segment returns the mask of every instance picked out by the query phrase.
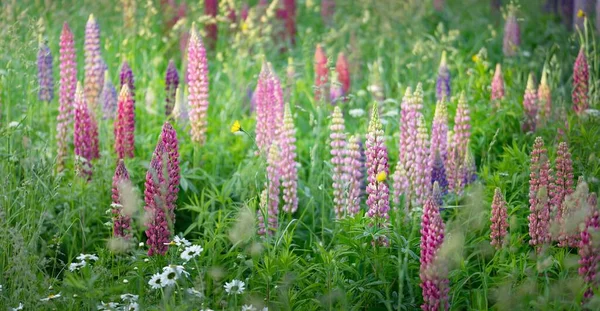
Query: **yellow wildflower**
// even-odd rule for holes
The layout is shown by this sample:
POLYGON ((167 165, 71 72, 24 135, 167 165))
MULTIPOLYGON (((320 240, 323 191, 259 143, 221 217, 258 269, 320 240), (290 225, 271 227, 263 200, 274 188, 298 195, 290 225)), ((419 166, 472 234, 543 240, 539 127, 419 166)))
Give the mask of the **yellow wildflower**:
POLYGON ((476 63, 480 61, 480 59, 478 55, 479 54, 476 54, 472 56, 472 61, 476 63))
POLYGON ((583 18, 587 16, 586 15, 585 12, 581 9, 580 8, 577 14, 578 19, 579 18, 583 18))
POLYGON ((385 172, 379 172, 376 176, 376 180, 379 182, 383 182, 385 181, 387 177, 387 173, 385 172))
POLYGON ((231 127, 231 133, 235 133, 240 131, 242 130, 240 122, 237 120, 236 119, 231 127))

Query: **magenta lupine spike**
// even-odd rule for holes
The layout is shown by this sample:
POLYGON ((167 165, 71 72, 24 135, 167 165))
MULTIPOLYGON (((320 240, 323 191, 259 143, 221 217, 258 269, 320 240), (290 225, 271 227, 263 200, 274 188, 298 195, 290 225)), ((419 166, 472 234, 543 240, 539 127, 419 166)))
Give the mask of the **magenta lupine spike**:
POLYGON ((557 156, 555 162, 555 177, 551 186, 551 205, 557 219, 561 219, 563 215, 563 203, 566 196, 572 194, 573 192, 574 181, 573 166, 570 153, 566 142, 561 142, 558 147, 557 152, 557 156))
POLYGON ((501 249, 505 245, 507 233, 508 226, 507 213, 507 204, 499 188, 496 188, 493 199, 491 209, 491 219, 490 236, 491 242, 489 243, 497 249, 501 249))
POLYGON ((352 217, 360 211, 361 186, 363 181, 363 169, 361 160, 362 156, 360 149, 360 140, 359 136, 351 136, 348 141, 346 150, 345 167, 345 172, 348 179, 347 196, 347 201, 346 205, 347 209, 347 214, 352 217))
POLYGON ((547 69, 545 65, 544 67, 540 84, 538 88, 537 94, 538 104, 538 122, 542 121, 546 121, 550 119, 552 111, 552 104, 551 91, 547 79, 547 69))
POLYGON ((332 175, 333 185, 333 197, 335 214, 338 219, 344 216, 344 207, 346 206, 345 195, 345 189, 347 178, 344 168, 344 162, 346 155, 346 137, 344 119, 341 109, 336 105, 332 115, 330 128, 331 149, 330 153, 332 157, 331 162, 333 169, 332 175))
POLYGON ((122 159, 121 158, 118 162, 113 178, 112 189, 112 203, 113 225, 113 236, 118 237, 128 238, 132 235, 129 231, 131 228, 131 220, 130 216, 125 214, 123 210, 121 195, 121 190, 124 187, 131 187, 130 177, 122 159))
POLYGON ((281 157, 280 169, 283 197, 283 201, 282 210, 289 213, 295 213, 298 207, 297 187, 298 179, 298 171, 296 159, 296 140, 295 136, 296 132, 293 117, 288 103, 285 108, 282 130, 278 136, 278 142, 280 146, 280 159, 281 157))
POLYGON ((577 58, 574 64, 573 75, 573 88, 572 95, 573 107, 574 111, 578 114, 582 114, 589 106, 588 90, 589 86, 589 73, 588 64, 586 56, 584 47, 582 46, 579 51, 577 58))
POLYGON ((448 123, 448 119, 447 102, 443 99, 438 101, 436 105, 433 122, 432 123, 431 141, 430 148, 430 166, 432 166, 435 160, 436 152, 438 152, 442 160, 446 163, 448 156, 448 129, 449 131, 448 123))
POLYGON ((465 173, 461 171, 462 165, 468 151, 468 147, 471 133, 470 117, 470 113, 465 94, 463 90, 459 98, 456 112, 452 139, 453 140, 449 147, 448 159, 446 167, 447 171, 447 176, 449 184, 449 191, 456 193, 461 193, 465 185, 462 180, 465 173))
POLYGON ((451 90, 450 81, 451 78, 449 69, 447 64, 447 60, 446 51, 443 51, 441 60, 440 65, 438 71, 438 75, 436 83, 436 97, 438 101, 442 101, 444 97, 445 98, 450 98, 451 94, 451 90))
POLYGON ((418 112, 417 121, 417 130, 416 145, 414 151, 415 158, 413 164, 409 169, 409 174, 412 178, 412 188, 415 195, 415 200, 417 205, 420 206, 425 202, 430 193, 431 186, 430 182, 431 174, 431 170, 429 152, 429 136, 423 115, 418 112))
POLYGON ((101 82, 104 72, 102 69, 101 50, 100 45, 100 31, 99 26, 96 21, 93 14, 91 14, 87 22, 85 32, 85 93, 87 102, 94 111, 95 109, 102 86, 101 82))
POLYGON ((88 106, 80 83, 79 82, 75 93, 74 108, 74 150, 76 157, 76 167, 79 175, 88 179, 91 180, 92 172, 92 160, 94 155, 93 130, 92 117, 88 106))
POLYGON ((128 86, 131 96, 135 104, 135 81, 132 69, 131 68, 127 61, 124 61, 121 67, 119 78, 120 78, 120 89, 122 89, 125 84, 128 86))
POLYGON ((146 243, 149 247, 148 254, 149 256, 166 254, 168 247, 166 244, 170 242, 171 233, 169 227, 173 225, 174 221, 167 213, 169 209, 167 205, 167 187, 165 179, 165 174, 168 156, 163 140, 159 139, 147 172, 146 176, 144 196, 145 198, 145 210, 147 214, 146 231, 147 241, 146 243))
POLYGON ((508 9, 508 15, 506 19, 504 30, 503 47, 503 52, 506 57, 516 56, 518 49, 520 45, 520 38, 521 36, 520 31, 520 27, 517 20, 516 13, 517 9, 511 4, 508 9))
POLYGON ((134 134, 135 128, 135 109, 134 104, 128 85, 124 84, 120 92, 118 99, 117 117, 114 123, 115 147, 116 154, 119 159, 128 158, 134 158, 134 147, 135 138, 134 134))
POLYGON ((65 21, 60 37, 60 76, 59 113, 57 117, 57 169, 60 173, 64 168, 64 164, 67 153, 67 143, 71 126, 74 103, 75 92, 77 83, 77 74, 74 43, 74 37, 67 23, 65 21))
POLYGON ((170 216, 173 221, 175 217, 174 211, 176 206, 175 204, 178 197, 180 178, 180 171, 177 133, 171 124, 167 120, 162 128, 160 139, 164 144, 167 157, 166 171, 169 175, 164 177, 167 184, 166 205, 170 212, 170 216))
POLYGON ((39 88, 38 97, 40 101, 44 101, 49 102, 53 100, 54 94, 53 64, 52 54, 49 48, 45 43, 41 43, 39 49, 37 57, 38 73, 38 80, 39 88))
POLYGON ((401 161, 398 161, 396 165, 394 173, 392 177, 393 181, 393 202, 397 207, 400 203, 400 198, 403 194, 405 199, 404 201, 407 207, 410 200, 410 182, 408 177, 408 173, 401 161))
POLYGON ((166 116, 171 115, 173 109, 176 101, 176 91, 179 86, 179 75, 177 69, 173 60, 171 59, 168 64, 165 80, 166 102, 165 108, 165 112, 166 116))
POLYGON ((202 145, 206 142, 207 118, 207 113, 209 105, 208 96, 209 91, 208 66, 205 47, 199 34, 193 25, 191 32, 191 37, 188 46, 188 61, 187 76, 189 88, 189 94, 188 98, 190 110, 189 115, 191 126, 192 141, 202 145))
POLYGON ((262 195, 266 198, 266 203, 268 215, 261 215, 264 211, 258 211, 259 215, 258 214, 259 221, 266 216, 268 220, 267 223, 269 231, 264 229, 264 221, 262 224, 262 229, 259 223, 259 234, 269 233, 268 232, 272 233, 277 232, 278 224, 280 185, 280 173, 279 166, 281 161, 280 156, 279 147, 277 143, 272 143, 269 149, 269 153, 267 157, 267 181, 265 184, 266 195, 262 195))
POLYGON ((114 86, 111 81, 107 71, 105 71, 104 84, 102 91, 100 95, 100 101, 102 105, 103 119, 111 119, 115 118, 118 104, 118 97, 117 92, 114 86))
POLYGON ((549 223, 550 217, 550 206, 548 198, 548 192, 550 179, 549 172, 549 161, 542 137, 536 137, 531 154, 529 189, 530 216, 528 216, 529 224, 530 245, 537 246, 549 243, 550 241, 549 223))
POLYGON ((598 239, 600 236, 600 211, 598 208, 597 193, 591 193, 588 199, 588 206, 589 210, 586 214, 586 219, 584 228, 580 233, 581 241, 578 251, 580 258, 579 262, 580 266, 578 270, 580 276, 584 279, 586 288, 584 295, 585 299, 591 298, 600 285, 600 279, 599 281, 598 276, 600 265, 600 246, 598 239))
POLYGON ((505 89, 504 80, 501 67, 501 64, 496 64, 496 67, 494 75, 492 80, 491 87, 491 99, 492 101, 496 101, 496 107, 499 107, 499 100, 503 100, 505 93, 505 89))
POLYGON ((327 57, 321 45, 319 43, 316 48, 314 59, 315 83, 315 89, 314 93, 315 99, 318 102, 326 100, 329 90, 328 80, 329 72, 327 65, 327 57))
POLYGON ((589 195, 589 186, 580 176, 576 189, 573 193, 566 196, 562 206, 563 211, 560 219, 558 219, 560 230, 558 238, 558 245, 562 247, 578 247, 580 243, 580 237, 581 229, 585 224, 585 220, 580 217, 586 214, 587 205, 586 206, 589 195))
POLYGON ((528 78, 527 85, 524 95, 523 104, 525 115, 525 120, 522 127, 525 132, 531 132, 535 131, 536 126, 538 118, 538 100, 534 82, 533 73, 530 73, 528 78))
POLYGON ((446 266, 439 254, 440 249, 443 243, 445 235, 445 226, 441 217, 439 208, 431 196, 424 202, 420 231, 421 235, 420 244, 420 274, 422 293, 424 302, 420 309, 428 311, 443 310, 449 310, 449 301, 448 297, 449 289, 449 279, 448 281, 446 266))
POLYGON ((368 180, 367 191, 368 195, 367 202, 368 207, 367 216, 375 219, 380 226, 385 226, 389 221, 389 190, 386 179, 389 174, 388 153, 385 144, 385 138, 383 128, 379 118, 379 113, 377 103, 373 104, 372 116, 369 125, 366 143, 366 162, 368 173, 368 180))

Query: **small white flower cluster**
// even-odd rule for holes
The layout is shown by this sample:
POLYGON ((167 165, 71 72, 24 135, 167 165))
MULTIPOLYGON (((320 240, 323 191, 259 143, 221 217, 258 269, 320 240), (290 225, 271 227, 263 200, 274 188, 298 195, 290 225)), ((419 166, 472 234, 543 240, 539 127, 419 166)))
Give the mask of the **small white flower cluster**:
POLYGON ((75 262, 70 264, 68 269, 72 272, 80 269, 86 266, 88 261, 96 261, 100 258, 94 254, 81 254, 75 258, 79 260, 79 262, 75 262))
POLYGON ((137 302, 139 298, 139 295, 135 295, 126 293, 120 296, 122 303, 111 302, 105 303, 102 301, 100 305, 97 306, 97 310, 106 311, 118 310, 119 311, 139 311, 139 305, 137 302))
POLYGON ((148 283, 153 289, 157 289, 175 285, 177 280, 183 275, 187 277, 189 273, 185 271, 183 266, 179 265, 170 265, 163 268, 163 272, 154 274, 151 278, 148 283))

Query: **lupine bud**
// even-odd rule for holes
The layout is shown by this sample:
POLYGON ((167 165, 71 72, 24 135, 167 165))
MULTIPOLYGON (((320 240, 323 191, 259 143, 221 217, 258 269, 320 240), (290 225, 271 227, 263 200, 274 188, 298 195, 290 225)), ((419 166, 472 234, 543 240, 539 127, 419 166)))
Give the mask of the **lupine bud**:
POLYGON ((528 79, 527 83, 527 87, 524 94, 523 105, 524 110, 525 114, 525 120, 522 126, 525 132, 535 131, 536 124, 538 119, 538 100, 534 82, 533 73, 530 73, 528 79))
POLYGON ((94 133, 94 126, 91 113, 86 102, 80 82, 78 83, 75 95, 74 106, 74 115, 75 119, 74 126, 74 149, 76 157, 76 166, 78 173, 81 177, 85 177, 88 181, 91 180, 92 172, 92 165, 91 161, 94 157, 94 134, 96 134, 96 141, 98 132, 94 133))
MULTIPOLYGON (((496 67, 494 75, 492 80, 491 87, 491 99, 492 101, 498 101, 504 98, 505 93, 504 82, 501 66, 500 64, 496 64, 496 67)), ((496 102, 496 106, 499 107, 499 103, 497 102, 496 102)))
POLYGON ((122 159, 121 158, 118 162, 113 178, 112 189, 112 203, 113 225, 113 236, 118 237, 128 238, 132 235, 129 231, 131 228, 131 218, 123 212, 121 193, 121 189, 124 187, 132 187, 128 171, 127 170, 122 159))
POLYGON ((369 78, 369 84, 367 87, 367 89, 373 98, 381 104, 385 98, 384 90, 381 75, 382 75, 381 70, 381 59, 376 60, 369 68, 370 73, 369 78))
POLYGON ((491 209, 491 219, 490 236, 491 242, 489 243, 497 249, 501 249, 506 242, 506 238, 508 225, 507 216, 508 218, 507 209, 507 204, 499 188, 496 188, 493 199, 491 209))
POLYGON ((163 140, 159 139, 155 150, 146 176, 144 196, 145 198, 145 210, 148 215, 146 224, 147 228, 146 231, 147 241, 146 243, 149 247, 148 254, 149 256, 166 254, 168 247, 166 244, 170 241, 171 233, 169 227, 174 225, 174 221, 167 212, 170 212, 167 203, 167 187, 165 179, 165 174, 168 156, 163 140))
POLYGON ((360 210, 361 185, 363 181, 363 170, 361 158, 362 156, 360 149, 360 138, 357 136, 351 136, 348 141, 345 162, 345 172, 348 179, 347 196, 347 201, 346 205, 347 209, 347 213, 350 217, 356 215, 360 210))
POLYGON ((548 243, 550 242, 549 224, 550 216, 550 204, 547 196, 550 181, 549 166, 547 151, 544 146, 544 143, 541 137, 536 137, 531 156, 529 190, 530 216, 528 216, 529 222, 530 245, 536 246, 548 243))
POLYGON ((348 62, 343 52, 340 52, 338 55, 336 65, 337 78, 342 87, 343 96, 347 96, 349 94, 351 81, 350 78, 349 67, 348 62))
POLYGON ((53 65, 52 55, 50 50, 45 43, 41 43, 38 53, 37 57, 38 73, 38 78, 39 90, 38 97, 40 101, 45 101, 49 102, 52 101, 54 94, 53 65))
POLYGON ((436 150, 434 154, 434 160, 431 167, 431 185, 437 183, 440 189, 440 193, 442 197, 448 192, 448 184, 444 162, 438 150, 436 150))
POLYGON ((285 108, 283 125, 281 131, 278 135, 278 140, 280 147, 280 156, 281 160, 280 167, 281 180, 283 191, 283 203, 282 210, 289 213, 295 213, 298 207, 297 187, 298 177, 298 164, 296 161, 296 140, 295 136, 296 132, 289 104, 285 108))
POLYGON ((75 93, 77 82, 77 74, 74 43, 73 35, 67 23, 64 23, 60 38, 60 80, 59 113, 57 117, 57 168, 60 173, 64 168, 64 164, 67 153, 67 143, 70 130, 70 125, 72 121, 72 117, 75 93))
POLYGON ((280 188, 280 177, 279 163, 281 162, 279 148, 276 142, 270 145, 268 157, 267 158, 267 181, 265 185, 266 194, 261 196, 261 200, 266 207, 266 212, 259 210, 258 212, 259 226, 258 234, 262 235, 266 233, 273 233, 277 231, 278 227, 279 202, 280 188), (264 221, 260 222, 261 218, 263 220, 265 215, 267 218, 268 231, 264 227, 264 221))
POLYGON ((544 67, 540 84, 538 88, 537 94, 538 104, 538 111, 539 117, 538 121, 541 120, 547 121, 551 117, 552 109, 552 104, 551 91, 547 81, 547 69, 544 65, 544 67))
POLYGON ((582 46, 580 50, 576 60, 574 64, 573 75, 573 89, 572 94, 573 108, 577 114, 582 114, 589 106, 588 92, 589 76, 588 65, 584 47, 582 46))
POLYGON ((190 40, 188 46, 188 68, 187 74, 189 89, 189 94, 188 98, 190 109, 189 116, 191 124, 191 129, 192 141, 203 145, 206 141, 207 113, 209 105, 208 96, 209 88, 208 67, 205 48, 201 38, 193 26, 190 40))
POLYGON ((508 15, 506 19, 504 31, 503 46, 503 52, 506 57, 511 57, 516 55, 520 44, 520 38, 521 36, 520 31, 520 27, 517 20, 516 15, 516 7, 510 5, 508 11, 508 15))
POLYGON ((167 158, 166 169, 167 175, 165 175, 165 181, 167 185, 166 204, 167 207, 170 212, 171 219, 175 219, 174 211, 176 207, 176 202, 178 197, 180 178, 179 153, 177 134, 172 125, 168 121, 163 124, 160 139, 164 145, 167 158))
POLYGON ((210 46, 214 48, 216 44, 218 36, 218 28, 216 23, 216 19, 218 12, 218 0, 204 0, 204 12, 206 16, 210 17, 210 21, 206 23, 205 29, 210 46))
POLYGON ((555 161, 555 168, 556 174, 550 188, 551 190, 550 196, 552 209, 556 212, 556 218, 561 219, 564 213, 563 204, 565 197, 573 192, 574 181, 573 166, 570 153, 566 142, 561 142, 558 147, 556 160, 555 161))
POLYGON ((341 109, 335 106, 330 126, 331 152, 331 162, 333 169, 332 175, 333 185, 333 192, 334 210, 337 218, 343 217, 345 204, 345 186, 348 178, 345 173, 344 168, 346 153, 346 137, 344 119, 341 109))
POLYGON ((116 154, 119 159, 128 158, 134 158, 134 147, 135 138, 134 134, 135 130, 135 109, 134 104, 128 85, 124 84, 120 92, 118 100, 117 117, 114 123, 115 147, 116 154))
POLYGON ((93 110, 95 109, 98 99, 99 94, 103 85, 101 83, 104 73, 102 66, 100 43, 100 32, 99 27, 92 13, 87 22, 85 32, 85 93, 87 102, 93 110))
POLYGON ((367 204, 369 208, 366 215, 371 218, 375 218, 377 223, 384 226, 389 222, 389 189, 387 183, 386 178, 389 173, 388 154, 382 125, 379 119, 379 115, 377 103, 373 104, 372 116, 369 125, 366 144, 366 162, 368 173, 368 182, 367 191, 368 195, 367 204))
POLYGON ((430 182, 431 170, 429 152, 429 137, 425 122, 423 115, 420 112, 417 117, 417 128, 416 147, 414 151, 415 157, 414 165, 409 168, 409 174, 411 178, 412 187, 414 192, 417 205, 422 205, 430 193, 430 182))
POLYGON ((581 240, 581 229, 585 224, 585 217, 587 214, 587 202, 589 195, 589 188, 586 182, 580 176, 575 192, 566 196, 562 206, 563 211, 560 219, 558 219, 560 228, 558 240, 558 245, 562 247, 579 247, 581 240))
POLYGON ((166 101, 165 112, 166 116, 172 115, 171 114, 176 101, 176 91, 179 86, 179 75, 177 69, 173 60, 170 60, 167 68, 165 80, 166 90, 166 101))
POLYGON ((272 68, 270 63, 266 63, 269 67, 269 71, 268 86, 270 102, 268 106, 269 112, 267 115, 267 127, 271 137, 273 141, 277 139, 277 133, 283 124, 284 106, 283 96, 283 92, 280 81, 274 70, 272 68))
POLYGON ((439 254, 440 249, 443 243, 445 234, 445 226, 441 217, 439 209, 434 199, 430 196, 425 202, 423 206, 423 212, 420 231, 421 235, 420 246, 420 274, 422 293, 424 302, 421 306, 421 310, 449 310, 449 305, 448 295, 449 291, 449 284, 446 266, 439 254))
POLYGON ((600 213, 598 206, 597 197, 595 193, 591 193, 588 199, 588 202, 585 225, 580 235, 581 241, 578 251, 580 258, 579 262, 580 266, 578 271, 580 276, 582 276, 585 282, 586 290, 584 294, 585 299, 590 299, 593 295, 594 291, 598 289, 600 282, 598 278, 598 271, 600 264, 600 246, 598 239, 600 236, 600 213))
POLYGON ((315 89, 314 93, 316 102, 326 100, 326 97, 329 92, 328 88, 329 88, 328 76, 327 57, 321 45, 319 43, 316 48, 314 59, 315 81, 315 89))
POLYGON ((256 106, 256 116, 257 120, 256 129, 256 142, 260 154, 266 154, 269 149, 272 142, 276 140, 276 131, 282 126, 284 110, 283 93, 279 80, 270 67, 268 63, 263 64, 255 92, 256 106))
POLYGON ((129 90, 131 94, 131 96, 134 100, 135 102, 135 81, 132 69, 131 68, 127 61, 123 62, 123 63, 121 67, 120 76, 120 89, 122 89, 125 84, 129 87, 129 90))
POLYGON ((440 65, 438 71, 438 75, 436 85, 436 97, 438 101, 442 101, 443 98, 450 98, 451 94, 450 80, 451 78, 449 69, 447 63, 446 50, 442 54, 440 65))
POLYGON ((102 91, 100 95, 100 101, 102 105, 103 117, 105 119, 111 119, 115 118, 116 113, 118 104, 118 99, 116 90, 114 86, 111 81, 107 71, 105 71, 104 84, 102 91))

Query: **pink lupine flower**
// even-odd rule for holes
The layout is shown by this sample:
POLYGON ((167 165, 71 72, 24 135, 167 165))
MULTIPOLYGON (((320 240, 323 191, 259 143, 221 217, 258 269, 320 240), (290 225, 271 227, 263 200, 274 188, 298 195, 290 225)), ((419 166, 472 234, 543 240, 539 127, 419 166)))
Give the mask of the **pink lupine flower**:
POLYGON ((351 84, 350 78, 349 67, 348 62, 343 52, 340 52, 337 57, 336 66, 337 78, 342 87, 342 92, 343 96, 348 96, 350 89, 350 82, 351 84))
POLYGON ((88 179, 86 180, 91 180, 92 172, 92 164, 91 162, 94 157, 94 134, 95 134, 97 140, 97 132, 94 133, 94 127, 91 113, 85 99, 82 86, 79 82, 75 93, 74 106, 74 115, 75 119, 74 124, 74 149, 76 157, 77 170, 79 175, 88 179))
POLYGON ((346 135, 345 131, 344 118, 341 110, 339 106, 334 108, 330 127, 331 151, 331 163, 333 167, 332 177, 333 183, 333 192, 334 210, 337 218, 343 217, 346 204, 345 197, 345 188, 348 177, 345 173, 344 168, 346 153, 346 135))
POLYGON ((118 105, 118 97, 117 92, 114 86, 111 81, 107 70, 105 70, 104 81, 104 85, 102 89, 100 96, 100 101, 102 105, 103 119, 111 119, 115 118, 116 112, 118 105))
POLYGON ((274 70, 272 68, 271 63, 266 63, 269 67, 269 73, 268 84, 269 96, 270 100, 268 106, 269 112, 267 115, 267 127, 270 134, 273 140, 277 140, 277 133, 283 124, 284 107, 285 107, 283 99, 283 92, 280 81, 274 70))
POLYGON ((60 173, 64 168, 64 164, 67 153, 67 142, 70 130, 70 124, 72 120, 75 93, 77 82, 77 74, 74 43, 74 37, 67 23, 65 21, 60 37, 60 80, 59 113, 57 117, 57 168, 60 173))
POLYGON ((267 234, 268 232, 273 233, 277 231, 278 225, 279 204, 280 186, 280 173, 279 166, 281 161, 280 156, 279 147, 276 143, 272 143, 269 149, 269 153, 267 157, 267 181, 265 185, 265 190, 261 196, 261 201, 265 208, 264 210, 258 210, 259 227, 258 234, 261 235, 267 234), (268 230, 265 228, 264 217, 267 217, 268 230))
POLYGON ((360 140, 359 136, 351 136, 348 142, 346 150, 345 167, 345 172, 348 179, 347 201, 346 205, 347 209, 347 215, 352 216, 356 215, 360 210, 361 187, 363 180, 362 154, 360 148, 360 140))
POLYGON ((589 78, 589 72, 587 60, 584 47, 582 46, 580 50, 576 60, 574 64, 573 75, 573 88, 572 95, 573 107, 574 111, 578 114, 582 114, 589 106, 588 92, 589 78))
POLYGON ((449 146, 448 158, 446 167, 449 186, 449 190, 455 193, 461 193, 465 185, 463 181, 464 172, 461 171, 462 165, 468 151, 468 147, 470 140, 471 131, 470 118, 470 111, 466 99, 465 93, 463 91, 459 98, 455 118, 452 142, 449 146))
POLYGON ((401 103, 400 131, 399 150, 399 160, 403 165, 404 168, 410 167, 410 163, 412 162, 412 150, 414 147, 414 140, 416 136, 416 118, 415 118, 413 102, 414 102, 411 88, 407 87, 406 91, 401 103))
POLYGON ((268 151, 272 142, 276 140, 276 133, 283 123, 284 106, 283 99, 283 91, 279 80, 272 70, 270 64, 265 62, 262 67, 255 93, 257 122, 256 127, 256 143, 259 149, 259 154, 266 154, 268 151))
POLYGON ((561 142, 558 147, 556 160, 555 161, 555 177, 550 187, 551 191, 550 194, 552 210, 556 212, 556 218, 561 219, 563 215, 563 204, 565 197, 573 192, 574 181, 573 166, 571 158, 571 154, 568 149, 568 146, 566 142, 561 142))
POLYGON ((129 89, 131 96, 135 104, 135 81, 132 69, 131 68, 127 61, 124 61, 121 67, 120 76, 120 89, 122 89, 125 84, 129 87, 129 89))
POLYGON ((548 192, 550 180, 549 163, 543 140, 541 137, 536 137, 531 154, 529 189, 530 216, 528 216, 529 222, 530 245, 537 246, 549 243, 550 241, 549 223, 550 217, 550 203, 548 199, 548 192))
POLYGON ((538 88, 537 94, 538 104, 538 114, 539 116, 538 121, 547 121, 551 117, 552 109, 552 104, 551 91, 547 81, 547 69, 548 68, 544 67, 540 84, 538 88))
POLYGON ((170 216, 174 221, 174 211, 176 206, 175 204, 178 197, 180 178, 179 153, 177 134, 172 125, 167 120, 163 125, 160 138, 164 145, 167 158, 165 181, 167 185, 166 204, 167 207, 170 212, 170 216))
POLYGON ((533 76, 530 72, 527 83, 527 87, 524 94, 523 105, 524 110, 525 114, 525 120, 522 126, 525 132, 531 132, 535 131, 536 126, 538 118, 538 99, 533 76))
POLYGON ((217 40, 218 36, 218 28, 216 23, 216 19, 218 12, 218 0, 204 0, 204 11, 205 15, 211 18, 210 22, 206 23, 205 29, 210 46, 214 49, 216 45, 217 40))
POLYGON ((159 139, 148 170, 146 176, 144 196, 145 198, 145 210, 148 215, 146 224, 147 228, 146 231, 147 241, 146 243, 149 247, 148 254, 149 256, 166 254, 168 248, 167 244, 170 240, 171 233, 169 228, 174 224, 174 219, 170 217, 170 211, 167 202, 167 187, 165 179, 165 174, 168 156, 163 140, 159 139))
POLYGON ((438 152, 442 160, 446 163, 448 156, 448 148, 447 144, 448 140, 448 117, 447 104, 445 100, 439 100, 436 105, 432 127, 430 150, 430 166, 432 166, 434 162, 435 158, 435 153, 438 152))
POLYGON ((421 282, 420 286, 423 291, 423 298, 424 302, 420 309, 428 311, 443 310, 449 310, 449 301, 448 297, 449 289, 449 282, 446 269, 443 260, 440 256, 439 252, 444 240, 445 232, 445 226, 440 214, 439 207, 435 202, 434 198, 430 196, 425 202, 423 206, 423 212, 420 231, 421 235, 420 246, 420 276, 421 282))
POLYGON ((589 194, 585 225, 580 234, 581 240, 578 251, 580 258, 579 262, 580 266, 578 270, 580 276, 582 276, 585 282, 586 290, 584 294, 585 299, 590 299, 593 295, 594 291, 597 290, 600 285, 600 281, 598 278, 598 271, 600 264, 600 248, 598 238, 600 235, 600 213, 598 206, 597 197, 595 193, 589 194))
POLYGON ((315 81, 315 89, 314 93, 316 102, 326 100, 327 96, 329 93, 329 84, 328 79, 329 71, 327 65, 327 57, 321 45, 319 43, 316 48, 314 59, 315 81))
POLYGON ((192 27, 190 40, 188 46, 188 66, 187 73, 189 92, 188 100, 190 109, 189 114, 191 125, 192 142, 193 141, 202 145, 206 142, 207 112, 209 106, 208 95, 209 89, 208 66, 205 47, 196 29, 192 27))
POLYGON ((436 98, 439 102, 445 98, 450 98, 451 94, 451 89, 450 80, 451 78, 449 69, 447 64, 447 60, 446 51, 443 51, 441 60, 440 65, 438 71, 438 75, 436 83, 436 98))
POLYGON ((496 64, 496 67, 494 75, 492 80, 491 87, 491 99, 492 101, 496 101, 496 106, 499 107, 499 103, 498 101, 503 99, 505 94, 505 90, 503 74, 502 73, 501 64, 496 64))
POLYGON ((508 11, 508 15, 506 19, 504 31, 503 46, 503 52, 506 57, 516 56, 519 47, 521 42, 520 41, 521 34, 520 33, 520 27, 517 20, 516 13, 516 7, 510 4, 508 11))
POLYGON ((409 169, 409 176, 411 176, 411 184, 415 197, 416 204, 420 206, 423 204, 430 193, 431 170, 429 152, 429 137, 428 132, 423 115, 418 112, 417 119, 417 130, 416 145, 414 151, 414 160, 413 164, 409 169))
POLYGON ((131 228, 131 218, 123 212, 121 193, 121 189, 124 187, 131 187, 130 177, 122 159, 121 158, 118 162, 113 178, 112 189, 112 203, 113 225, 113 236, 118 237, 128 238, 132 235, 129 231, 131 228))
POLYGON ((165 112, 166 116, 172 115, 171 114, 176 101, 176 90, 179 86, 179 75, 177 69, 173 60, 171 59, 168 64, 165 80, 166 103, 165 108, 165 112))
POLYGON ((580 244, 580 237, 581 229, 585 224, 585 217, 587 209, 586 205, 589 195, 589 188, 587 183, 580 177, 575 191, 571 194, 566 195, 565 199, 562 205, 562 213, 561 218, 558 219, 560 231, 558 238, 558 245, 562 247, 578 247, 580 244))
POLYGON ((100 33, 99 26, 96 21, 93 14, 91 14, 87 22, 85 32, 85 93, 87 102, 94 111, 95 109, 102 86, 101 81, 103 78, 104 72, 102 64, 100 42, 100 33))
POLYGON ((385 226, 389 221, 389 190, 386 179, 389 173, 388 155, 383 128, 379 118, 379 113, 377 103, 373 104, 372 116, 369 125, 366 143, 366 162, 368 173, 368 180, 367 191, 368 195, 367 204, 369 208, 366 215, 371 218, 374 218, 379 225, 385 226))
POLYGON ((507 209, 507 204, 499 188, 496 188, 495 191, 491 208, 491 219, 490 236, 491 242, 489 243, 497 249, 501 249, 505 245, 508 225, 507 216, 508 218, 507 209))
POLYGON ((54 94, 53 64, 52 54, 49 48, 45 43, 41 43, 39 49, 37 57, 38 73, 38 80, 39 88, 38 97, 40 101, 44 101, 49 102, 53 100, 54 94))
POLYGON ((128 85, 124 84, 120 92, 118 100, 117 117, 114 123, 115 147, 116 154, 119 159, 128 158, 134 158, 134 144, 135 138, 134 134, 135 128, 135 109, 134 104, 128 85))
POLYGON ((283 197, 283 203, 282 210, 289 213, 295 213, 298 207, 297 187, 298 175, 296 157, 296 140, 295 136, 296 132, 289 104, 285 108, 283 125, 281 131, 278 135, 278 140, 280 148, 280 157, 281 161, 280 165, 280 169, 283 197))

